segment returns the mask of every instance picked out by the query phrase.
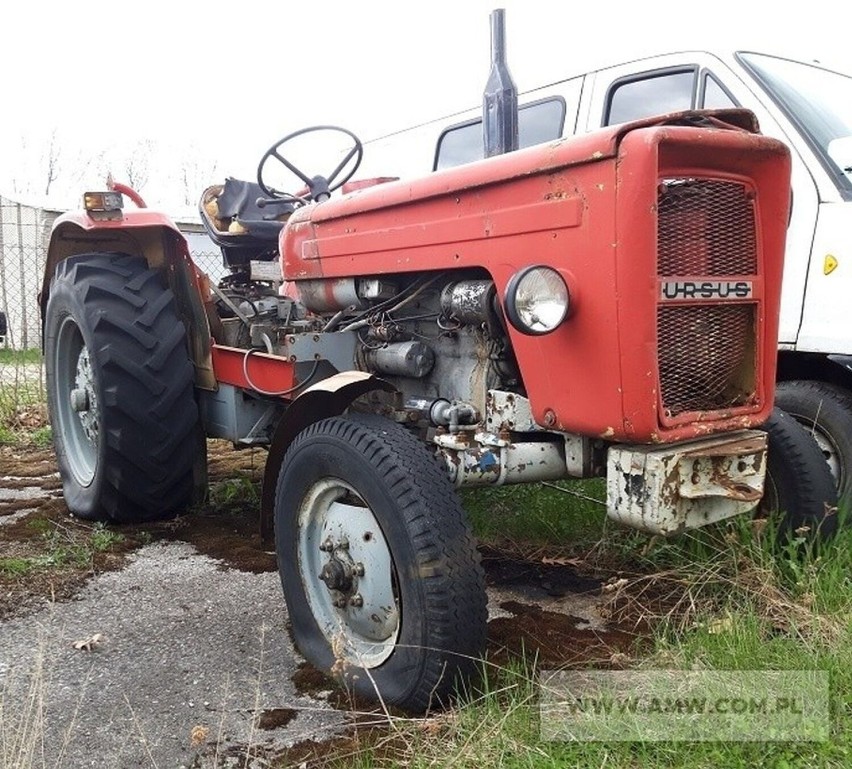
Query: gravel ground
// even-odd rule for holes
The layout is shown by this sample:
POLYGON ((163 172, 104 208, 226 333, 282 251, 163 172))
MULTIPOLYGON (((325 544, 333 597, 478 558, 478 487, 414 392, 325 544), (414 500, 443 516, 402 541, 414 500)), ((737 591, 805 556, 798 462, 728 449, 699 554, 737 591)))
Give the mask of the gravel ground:
MULTIPOLYGON (((0 769, 58 769, 155 767, 159 769, 261 769, 270 765, 266 759, 303 740, 321 741, 351 725, 351 714, 334 708, 314 687, 308 696, 292 680, 303 660, 292 646, 286 627, 286 611, 274 560, 257 535, 258 525, 253 504, 232 509, 226 505, 149 529, 156 542, 137 549, 116 565, 102 564, 97 577, 61 585, 61 569, 39 571, 27 590, 0 595, 21 609, 0 623, 0 769), (35 749, 35 756, 10 755, 10 741, 21 738, 35 749), (74 647, 93 638, 90 649, 74 647), (248 749, 257 759, 245 762, 248 749)), ((604 663, 633 644, 634 634, 609 626, 601 612, 602 596, 599 583, 544 560, 524 560, 490 548, 483 551, 489 598, 489 658, 498 665, 523 649, 547 665, 604 663)), ((5 533, 5 555, 14 555, 19 542, 48 558, 52 549, 42 542, 44 532, 64 532, 68 526, 50 450, 6 448, 0 451, 0 533, 5 533)), ((218 480, 254 470, 254 459, 245 453, 220 453, 214 445, 210 461, 218 480)), ((75 537, 86 539, 85 523, 74 522, 75 537)), ((312 687, 325 685, 308 674, 312 687)), ((21 587, 6 580, 6 589, 21 587)), ((296 678, 304 685, 306 670, 296 678)))
MULTIPOLYGON (((225 759, 226 752, 251 746, 279 749, 304 739, 322 739, 344 724, 344 715, 320 699, 297 694, 291 679, 301 659, 294 650, 285 628, 285 611, 277 573, 253 574, 220 568, 221 564, 182 542, 152 544, 138 551, 125 570, 98 575, 71 603, 54 604, 35 614, 0 624, 0 692, 6 712, 26 719, 44 745, 42 758, 31 765, 73 769, 84 767, 157 767, 161 769, 243 766, 243 759, 225 759), (256 727, 262 713, 284 708, 298 711, 288 725, 268 731, 256 727), (101 635, 91 650, 76 649, 74 643, 101 635)), ((10 728, 8 716, 0 727, 0 760, 4 731, 10 728)))

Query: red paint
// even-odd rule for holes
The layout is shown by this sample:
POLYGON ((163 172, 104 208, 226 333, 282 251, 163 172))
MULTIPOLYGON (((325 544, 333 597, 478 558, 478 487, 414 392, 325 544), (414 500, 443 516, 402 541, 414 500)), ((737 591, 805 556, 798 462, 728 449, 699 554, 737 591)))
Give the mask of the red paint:
POLYGON ((279 393, 294 387, 294 365, 282 357, 259 352, 213 344, 211 349, 213 366, 217 382, 231 385, 248 390, 261 390, 270 393, 279 393))
POLYGON ((147 208, 140 208, 123 211, 120 219, 112 220, 94 219, 84 211, 69 211, 57 218, 51 240, 56 240, 57 231, 65 225, 74 225, 85 231, 98 230, 123 230, 133 228, 156 227, 163 227, 173 231, 183 238, 178 228, 167 215, 147 208))
POLYGON ((108 185, 109 189, 118 192, 127 197, 139 208, 148 208, 146 203, 139 193, 129 186, 121 183, 116 182, 110 177, 108 180, 108 185))
POLYGON ((649 121, 523 150, 408 182, 390 182, 295 212, 280 238, 285 279, 332 278, 479 267, 491 274, 502 300, 510 276, 528 264, 547 264, 561 270, 574 299, 572 317, 553 334, 534 338, 508 330, 537 423, 542 424, 549 409, 555 413, 554 429, 633 442, 670 441, 761 423, 771 412, 783 250, 789 200, 789 153, 779 141, 742 131, 659 125, 649 121), (724 412, 693 414, 678 420, 666 419, 658 395, 656 320, 659 284, 656 272, 657 181, 673 175, 731 179, 731 169, 758 189, 760 263, 754 280, 755 300, 759 303, 758 402, 724 412))

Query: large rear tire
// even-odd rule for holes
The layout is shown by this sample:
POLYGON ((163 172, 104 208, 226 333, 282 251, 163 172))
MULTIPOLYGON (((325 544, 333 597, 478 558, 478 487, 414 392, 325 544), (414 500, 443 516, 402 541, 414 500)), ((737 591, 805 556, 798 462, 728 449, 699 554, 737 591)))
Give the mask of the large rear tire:
POLYGON ((447 701, 460 681, 474 672, 484 649, 487 617, 484 578, 473 538, 457 496, 445 473, 421 442, 397 424, 379 417, 329 418, 307 427, 295 440, 285 456, 276 489, 275 520, 278 563, 294 638, 305 658, 321 670, 341 678, 355 694, 417 713, 447 701))
POLYGON ((821 450, 835 480, 841 506, 848 507, 852 502, 852 394, 842 388, 823 382, 802 380, 782 382, 777 385, 776 404, 801 424, 812 436, 821 450))
POLYGON ((768 433, 768 456, 764 497, 759 508, 760 514, 778 522, 780 536, 784 540, 797 533, 809 540, 831 537, 837 529, 837 497, 834 481, 822 453, 804 428, 788 414, 776 407, 768 421, 760 428, 768 433))
POLYGON ((193 369, 188 356, 185 329, 175 310, 173 294, 164 286, 160 273, 149 268, 144 259, 116 253, 75 255, 57 265, 45 314, 45 356, 48 404, 65 500, 70 511, 81 518, 128 523, 147 521, 175 515, 191 502, 193 495, 193 465, 198 453, 198 413, 193 390, 193 369))

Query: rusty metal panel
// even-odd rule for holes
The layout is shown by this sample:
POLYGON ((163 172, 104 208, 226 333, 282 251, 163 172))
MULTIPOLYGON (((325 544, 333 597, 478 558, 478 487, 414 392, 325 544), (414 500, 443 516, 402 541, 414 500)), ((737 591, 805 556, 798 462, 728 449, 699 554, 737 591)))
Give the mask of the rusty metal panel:
POLYGON ((763 431, 741 431, 726 437, 707 439, 670 447, 625 446, 611 447, 608 454, 607 481, 607 515, 620 523, 656 534, 668 535, 728 518, 752 510, 761 499, 765 476, 767 437, 763 431))

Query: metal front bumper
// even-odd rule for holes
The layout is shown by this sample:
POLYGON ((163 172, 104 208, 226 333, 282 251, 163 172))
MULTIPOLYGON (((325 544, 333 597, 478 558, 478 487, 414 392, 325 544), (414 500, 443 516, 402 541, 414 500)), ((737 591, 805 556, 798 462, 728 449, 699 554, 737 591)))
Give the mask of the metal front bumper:
POLYGON ((715 437, 666 446, 613 446, 608 451, 607 482, 607 515, 620 523, 656 534, 670 535, 686 529, 696 528, 752 510, 762 498, 766 463, 767 436, 763 431, 746 430, 715 437))

